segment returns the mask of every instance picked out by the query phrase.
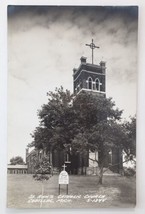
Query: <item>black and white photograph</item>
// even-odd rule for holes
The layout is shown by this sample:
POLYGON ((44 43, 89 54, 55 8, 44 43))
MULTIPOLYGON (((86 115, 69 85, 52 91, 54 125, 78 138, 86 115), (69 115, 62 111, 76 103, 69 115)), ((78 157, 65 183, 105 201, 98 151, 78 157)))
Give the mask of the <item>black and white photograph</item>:
POLYGON ((37 5, 8 5, 7 10, 7 18, 8 86, 8 125, 7 178, 7 208, 36 208, 40 209, 47 208, 134 208, 136 204, 136 137, 137 77, 138 73, 137 64, 138 29, 138 6, 59 6, 37 5))

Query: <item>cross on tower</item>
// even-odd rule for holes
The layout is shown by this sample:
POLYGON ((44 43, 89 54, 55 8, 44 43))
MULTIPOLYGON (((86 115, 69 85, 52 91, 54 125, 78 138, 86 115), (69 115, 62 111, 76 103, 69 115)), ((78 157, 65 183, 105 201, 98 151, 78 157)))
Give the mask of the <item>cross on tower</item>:
POLYGON ((88 46, 92 49, 92 65, 93 63, 93 52, 95 48, 101 48, 97 46, 93 43, 93 39, 92 38, 92 43, 88 44, 85 45, 88 46))
POLYGON ((61 167, 63 167, 63 171, 65 171, 65 169, 67 166, 65 164, 61 167))

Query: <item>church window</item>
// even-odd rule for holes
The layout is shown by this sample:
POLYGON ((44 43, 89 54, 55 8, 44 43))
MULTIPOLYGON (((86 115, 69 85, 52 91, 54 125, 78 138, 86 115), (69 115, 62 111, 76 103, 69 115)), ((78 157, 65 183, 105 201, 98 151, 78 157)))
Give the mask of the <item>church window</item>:
POLYGON ((93 82, 91 77, 89 77, 88 80, 88 89, 92 89, 92 87, 93 83, 92 85, 93 82))
POLYGON ((98 78, 95 80, 95 82, 96 90, 99 91, 100 91, 100 82, 98 78))
POLYGON ((80 91, 80 84, 78 84, 78 91, 80 91))
POLYGON ((108 163, 111 164, 112 164, 112 149, 110 149, 110 151, 108 153, 108 163))
POLYGON ((76 89, 77 93, 80 91, 80 85, 78 84, 76 89))
POLYGON ((70 160, 70 156, 67 152, 65 155, 65 162, 69 162, 70 160))

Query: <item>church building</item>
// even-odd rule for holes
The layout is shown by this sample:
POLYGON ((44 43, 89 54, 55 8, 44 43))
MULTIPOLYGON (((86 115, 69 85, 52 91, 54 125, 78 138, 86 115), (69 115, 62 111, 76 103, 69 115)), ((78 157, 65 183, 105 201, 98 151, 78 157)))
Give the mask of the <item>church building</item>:
MULTIPOLYGON (((92 43, 89 45, 92 50, 92 63, 87 63, 87 58, 83 56, 80 59, 80 64, 78 68, 74 68, 73 71, 73 83, 74 95, 77 96, 82 92, 84 91, 88 93, 93 93, 94 96, 106 97, 106 64, 103 60, 98 64, 94 64, 93 61, 93 50, 100 47, 95 46, 92 39, 92 43)), ((93 174, 97 174, 97 162, 92 160, 98 159, 99 155, 97 151, 95 152, 91 152, 89 151, 83 155, 78 153, 77 155, 75 154, 71 154, 71 152, 59 151, 55 150, 48 154, 50 158, 50 163, 51 163, 53 167, 53 171, 57 173, 59 168, 59 171, 64 163, 67 166, 66 171, 71 174, 87 174, 91 175, 93 174)), ((110 164, 122 163, 120 152, 120 151, 116 149, 113 150, 109 151, 105 161, 106 163, 106 168, 110 164)), ((31 157, 33 153, 32 151, 29 155, 27 150, 26 160, 28 165, 28 173, 34 173, 34 170, 32 162, 32 157, 31 157)), ((42 156, 42 155, 46 155, 46 151, 37 151, 37 155, 39 156, 39 160, 42 156)), ((120 169, 120 165, 116 165, 112 170, 113 171, 119 173, 120 169)))

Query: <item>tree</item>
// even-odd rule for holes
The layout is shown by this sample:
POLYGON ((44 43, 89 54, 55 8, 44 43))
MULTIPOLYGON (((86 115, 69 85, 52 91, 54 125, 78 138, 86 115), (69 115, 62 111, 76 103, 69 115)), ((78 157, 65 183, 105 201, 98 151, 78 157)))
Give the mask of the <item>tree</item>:
MULTIPOLYGON (((118 149, 122 147, 122 143, 123 137, 122 128, 119 122, 120 122, 121 118, 122 111, 116 108, 115 110, 115 103, 111 101, 113 100, 110 98, 108 99, 104 97, 99 97, 85 93, 83 93, 78 96, 77 97, 74 104, 74 108, 76 109, 77 114, 79 117, 79 123, 81 135, 81 137, 80 138, 80 133, 76 136, 72 142, 72 147, 77 150, 80 149, 81 151, 88 150, 92 152, 93 151, 97 151, 99 155, 99 159, 97 160, 98 159, 92 160, 97 162, 99 169, 99 184, 102 184, 103 175, 104 171, 106 157, 110 151, 111 150, 115 148, 118 149), (84 143, 80 143, 81 139, 82 138, 84 143)), ((112 166, 113 165, 108 166, 111 168, 112 166)))
POLYGON ((132 164, 132 166, 134 169, 135 171, 136 163, 136 116, 133 117, 132 118, 131 116, 129 121, 124 121, 123 125, 125 136, 126 134, 126 141, 124 141, 123 149, 124 153, 124 156, 125 162, 129 163, 128 162, 132 164))
POLYGON ((127 142, 125 146, 124 144, 124 149, 128 157, 129 156, 134 156, 135 158, 136 154, 136 116, 132 117, 130 117, 130 121, 126 121, 123 123, 124 131, 127 136, 128 144, 127 142))
POLYGON ((19 164, 20 165, 24 165, 25 164, 22 157, 19 156, 15 156, 17 157, 14 157, 10 159, 10 163, 11 165, 15 165, 19 164))
POLYGON ((40 160, 37 159, 39 158, 35 158, 34 165, 35 170, 35 174, 32 176, 36 179, 34 180, 40 180, 40 181, 44 180, 48 180, 49 178, 49 176, 48 176, 51 172, 51 165, 49 161, 49 158, 48 157, 44 157, 40 160))
POLYGON ((84 153, 90 151, 98 151, 99 155, 99 160, 94 160, 98 163, 99 171, 99 183, 102 184, 105 162, 105 157, 112 148, 121 149, 128 148, 130 142, 128 139, 129 135, 126 130, 130 129, 129 124, 121 124, 121 116, 123 111, 116 108, 114 103, 111 98, 101 97, 96 95, 83 92, 76 96, 76 97, 71 94, 68 90, 64 91, 62 87, 53 92, 48 92, 48 103, 42 106, 42 109, 38 111, 38 116, 40 120, 40 126, 36 128, 32 136, 34 140, 30 146, 34 146, 38 148, 44 149, 48 151, 52 151, 53 149, 62 150, 68 150, 71 146, 71 153, 84 153))
POLYGON ((48 95, 48 104, 43 104, 42 109, 38 111, 38 116, 40 120, 40 126, 36 128, 32 134, 30 135, 32 136, 34 140, 29 146, 30 147, 34 146, 39 149, 46 149, 46 151, 49 151, 55 149, 65 149, 68 144, 69 146, 74 135, 74 130, 75 125, 74 120, 75 116, 76 116, 71 104, 73 97, 67 89, 64 93, 62 86, 59 90, 57 87, 55 92, 50 92, 46 95, 48 95))
POLYGON ((99 155, 99 159, 92 160, 98 162, 99 172, 99 184, 102 184, 103 174, 108 168, 114 169, 113 168, 118 165, 121 169, 124 162, 127 162, 135 157, 136 145, 136 118, 134 117, 131 118, 130 121, 126 121, 122 123, 121 117, 123 111, 116 108, 114 103, 111 98, 107 99, 108 98, 99 97, 81 92, 80 96, 77 96, 74 106, 78 112, 79 119, 80 125, 81 135, 79 134, 73 139, 72 145, 76 150, 80 149, 82 151, 86 150, 93 151, 98 151, 99 155), (120 157, 120 161, 114 165, 110 164, 107 169, 104 169, 106 156, 107 156, 109 152, 114 149, 119 150, 121 156, 125 151, 126 157, 123 163, 120 157))
MULTIPOLYGON (((49 158, 47 156, 43 157, 40 161, 36 155, 34 158, 34 162, 35 174, 33 176, 34 179, 41 182, 41 195, 43 200, 44 188, 44 181, 50 180, 48 179, 52 176, 50 174, 51 170, 51 166, 49 160, 49 158)), ((41 199, 40 207, 42 207, 42 201, 41 199)))

